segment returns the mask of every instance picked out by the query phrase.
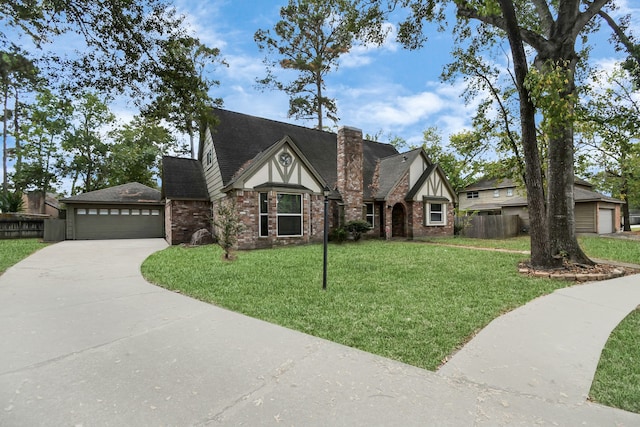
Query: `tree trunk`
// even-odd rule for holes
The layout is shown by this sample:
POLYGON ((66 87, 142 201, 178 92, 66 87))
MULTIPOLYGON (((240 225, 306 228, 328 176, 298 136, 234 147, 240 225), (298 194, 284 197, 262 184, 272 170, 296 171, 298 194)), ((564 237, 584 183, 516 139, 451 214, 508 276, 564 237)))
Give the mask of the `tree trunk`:
POLYGON ((317 106, 318 130, 323 130, 323 125, 322 92, 322 77, 318 76, 316 81, 317 91, 317 100, 318 104, 317 106))
POLYGON ((500 4, 506 24, 508 37, 514 62, 514 69, 519 97, 521 121, 523 151, 525 159, 525 182, 527 190, 527 200, 529 208, 531 252, 531 266, 545 268, 554 264, 551 256, 549 236, 547 232, 547 222, 545 212, 545 204, 540 155, 537 142, 535 118, 535 109, 529 93, 524 83, 528 72, 527 60, 512 0, 500 0, 500 4))
POLYGON ((7 162, 7 136, 8 104, 8 93, 5 88, 4 94, 3 117, 3 179, 2 188, 5 194, 8 190, 7 162))
MULTIPOLYGON (((19 119, 19 92, 17 87, 15 90, 14 123, 14 132, 15 150, 16 156, 15 171, 16 175, 20 175, 22 164, 22 150, 20 138, 19 119)), ((22 188, 18 189, 16 183, 16 190, 22 190, 22 188)))
POLYGON ((629 191, 627 178, 623 176, 623 181, 621 187, 621 193, 623 196, 623 201, 625 202, 622 206, 622 213, 624 225, 623 227, 623 231, 629 232, 631 231, 630 214, 629 204, 628 191, 629 191))
POLYGON ((557 47, 553 57, 543 61, 539 58, 542 64, 542 72, 551 72, 554 65, 556 71, 560 70, 560 77, 565 80, 564 89, 560 94, 561 99, 570 111, 561 117, 548 117, 551 125, 547 131, 549 140, 548 150, 547 193, 547 212, 548 230, 551 247, 551 255, 559 262, 565 259, 575 263, 592 265, 595 263, 589 259, 579 246, 575 229, 574 167, 573 103, 572 98, 575 93, 575 78, 574 74, 577 57, 574 52, 573 43, 568 43, 557 47))

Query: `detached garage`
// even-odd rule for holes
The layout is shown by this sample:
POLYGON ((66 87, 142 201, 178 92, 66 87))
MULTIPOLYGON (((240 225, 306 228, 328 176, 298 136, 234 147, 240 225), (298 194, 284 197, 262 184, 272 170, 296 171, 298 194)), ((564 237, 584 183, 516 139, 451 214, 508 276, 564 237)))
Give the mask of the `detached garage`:
POLYGON ((138 183, 129 183, 122 185, 81 194, 62 200, 67 206, 67 215, 66 238, 72 240, 114 239, 149 238, 164 238, 164 204, 161 200, 161 195, 160 191, 138 183))

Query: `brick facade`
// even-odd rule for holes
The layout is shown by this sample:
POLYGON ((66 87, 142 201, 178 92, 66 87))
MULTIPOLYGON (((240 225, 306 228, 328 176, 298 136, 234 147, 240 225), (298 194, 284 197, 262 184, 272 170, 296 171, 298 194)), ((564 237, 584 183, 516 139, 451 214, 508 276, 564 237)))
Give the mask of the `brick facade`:
POLYGON ((196 231, 203 228, 211 230, 211 203, 207 201, 183 200, 166 200, 165 209, 165 239, 171 245, 175 245, 183 243, 189 243, 192 235, 196 231))
MULTIPOLYGON (((321 195, 302 193, 302 220, 303 236, 277 236, 277 195, 278 191, 272 190, 257 191, 253 190, 240 190, 229 194, 236 199, 236 207, 242 220, 244 227, 238 238, 237 249, 255 249, 296 244, 304 244, 312 242, 319 242, 323 241, 324 207, 324 197, 321 195), (267 193, 268 209, 268 236, 260 236, 260 222, 259 201, 261 192, 267 193)), ((214 201, 213 212, 217 211, 214 201)))

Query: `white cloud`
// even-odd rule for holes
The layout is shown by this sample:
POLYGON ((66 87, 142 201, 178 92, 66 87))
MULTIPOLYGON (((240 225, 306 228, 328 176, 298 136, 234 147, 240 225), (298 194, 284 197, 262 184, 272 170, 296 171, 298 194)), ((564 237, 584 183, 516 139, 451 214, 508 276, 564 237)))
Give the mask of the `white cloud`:
POLYGON ((382 26, 386 32, 386 37, 380 45, 373 43, 359 43, 353 46, 351 50, 340 58, 340 67, 345 68, 355 68, 365 66, 371 64, 374 60, 373 56, 385 52, 395 52, 400 48, 396 40, 397 32, 395 26, 390 23, 386 23, 382 26))

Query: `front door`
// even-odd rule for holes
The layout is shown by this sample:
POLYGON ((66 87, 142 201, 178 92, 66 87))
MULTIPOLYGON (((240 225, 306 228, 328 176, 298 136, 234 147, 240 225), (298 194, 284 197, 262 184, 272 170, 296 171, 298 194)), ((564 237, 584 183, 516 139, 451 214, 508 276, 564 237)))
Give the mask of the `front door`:
POLYGON ((405 208, 400 202, 394 205, 392 212, 392 237, 406 237, 406 219, 405 208))

